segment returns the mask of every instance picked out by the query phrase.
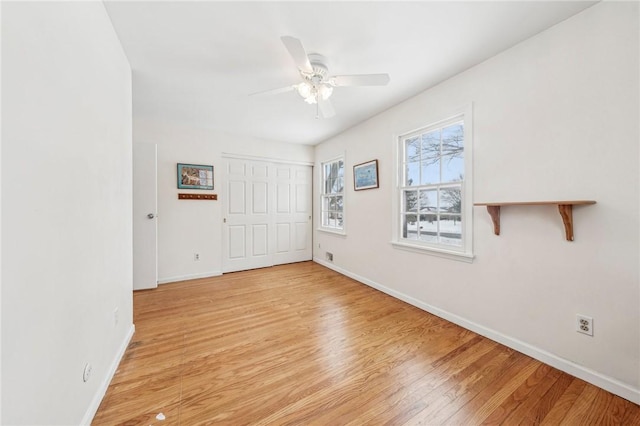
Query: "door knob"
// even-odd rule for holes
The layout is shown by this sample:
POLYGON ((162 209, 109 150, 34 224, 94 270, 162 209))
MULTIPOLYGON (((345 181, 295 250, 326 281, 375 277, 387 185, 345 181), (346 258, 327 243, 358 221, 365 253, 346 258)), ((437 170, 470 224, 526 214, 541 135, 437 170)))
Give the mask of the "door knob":
POLYGON ((156 216, 152 213, 150 213, 146 216, 150 219, 156 218, 154 217, 156 216))

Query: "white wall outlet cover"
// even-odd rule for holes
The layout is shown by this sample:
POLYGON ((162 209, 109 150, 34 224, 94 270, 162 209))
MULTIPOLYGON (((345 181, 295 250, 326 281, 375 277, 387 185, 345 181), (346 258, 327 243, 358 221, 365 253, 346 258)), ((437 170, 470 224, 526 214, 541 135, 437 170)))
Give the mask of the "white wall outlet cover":
POLYGON ((593 318, 580 314, 576 314, 576 330, 577 332, 591 336, 593 336, 593 318))

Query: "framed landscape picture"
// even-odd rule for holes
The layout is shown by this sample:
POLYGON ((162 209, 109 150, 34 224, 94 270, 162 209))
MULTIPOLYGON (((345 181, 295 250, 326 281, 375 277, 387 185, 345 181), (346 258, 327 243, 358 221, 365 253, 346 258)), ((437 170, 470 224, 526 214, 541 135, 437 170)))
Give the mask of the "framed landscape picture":
POLYGON ((183 164, 178 162, 177 167, 177 187, 180 189, 190 189, 213 190, 214 188, 213 166, 207 165, 183 164))
POLYGON ((354 190, 362 190, 375 188, 379 188, 378 175, 378 160, 373 160, 368 162, 359 164, 354 166, 354 190))

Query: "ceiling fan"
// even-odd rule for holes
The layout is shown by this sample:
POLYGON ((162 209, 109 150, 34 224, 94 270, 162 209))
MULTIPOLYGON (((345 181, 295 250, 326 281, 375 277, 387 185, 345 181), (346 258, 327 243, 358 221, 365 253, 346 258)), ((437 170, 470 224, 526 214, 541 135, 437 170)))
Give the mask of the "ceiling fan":
POLYGON ((354 86, 383 86, 389 84, 390 78, 388 74, 371 74, 349 75, 329 76, 325 58, 318 54, 307 54, 300 40, 290 36, 281 36, 282 41, 298 68, 302 82, 281 88, 256 93, 252 95, 273 95, 296 90, 308 104, 316 104, 316 119, 321 113, 324 118, 329 118, 335 115, 335 111, 329 99, 335 87, 354 86))

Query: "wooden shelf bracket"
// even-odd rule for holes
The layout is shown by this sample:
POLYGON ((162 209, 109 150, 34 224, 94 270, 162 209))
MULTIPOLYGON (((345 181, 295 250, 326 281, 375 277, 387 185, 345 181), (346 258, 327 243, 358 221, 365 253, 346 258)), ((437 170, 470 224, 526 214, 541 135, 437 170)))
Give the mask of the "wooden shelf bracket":
POLYGON ((499 205, 497 206, 492 206, 488 205, 487 210, 492 220, 494 228, 494 234, 496 235, 500 235, 500 211, 501 207, 499 205))
POLYGON ((486 206, 493 223, 495 235, 500 235, 500 212, 502 206, 517 205, 557 205, 565 228, 565 236, 567 241, 574 241, 573 222, 573 218, 572 213, 574 205, 584 205, 595 204, 597 201, 589 200, 577 200, 573 201, 544 201, 522 202, 485 203, 475 203, 476 206, 486 206))
POLYGON ((562 218, 564 225, 565 229, 566 241, 574 241, 573 228, 573 224, 572 209, 573 205, 569 204, 559 204, 558 206, 559 212, 562 218))

